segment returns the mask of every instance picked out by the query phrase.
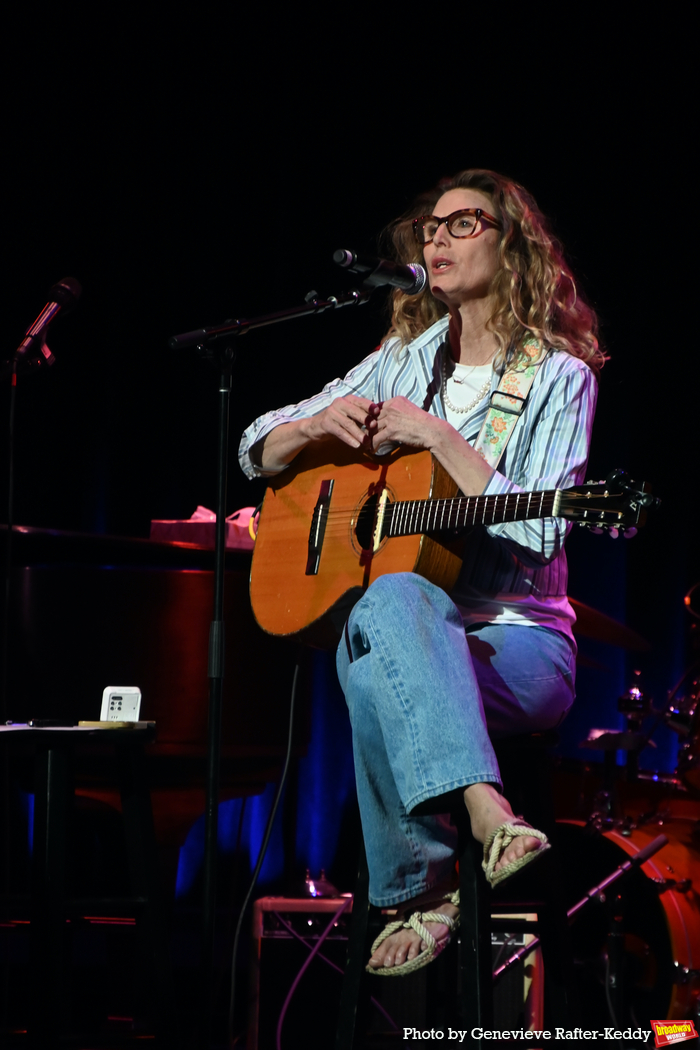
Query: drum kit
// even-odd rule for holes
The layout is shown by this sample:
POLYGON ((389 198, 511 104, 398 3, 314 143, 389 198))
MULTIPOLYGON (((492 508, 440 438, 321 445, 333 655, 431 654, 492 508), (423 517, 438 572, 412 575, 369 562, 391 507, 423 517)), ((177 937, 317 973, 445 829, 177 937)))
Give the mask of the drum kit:
MULTIPOLYGON (((567 895, 577 982, 587 1020, 603 1025, 646 1027, 651 1017, 700 1021, 700 661, 696 641, 693 661, 670 694, 663 710, 655 712, 638 679, 618 701, 618 710, 624 715, 625 729, 618 731, 592 729, 582 747, 603 752, 602 775, 591 772, 600 765, 580 763, 556 772, 560 811, 577 812, 577 818, 558 820, 558 843, 567 895), (639 755, 659 725, 664 724, 681 737, 677 766, 673 776, 639 769, 639 755), (622 770, 615 762, 620 750, 627 756, 622 770)), ((579 635, 612 641, 629 649, 647 647, 634 631, 576 602, 579 635)), ((684 599, 693 631, 700 633, 700 587, 697 583, 684 599)))

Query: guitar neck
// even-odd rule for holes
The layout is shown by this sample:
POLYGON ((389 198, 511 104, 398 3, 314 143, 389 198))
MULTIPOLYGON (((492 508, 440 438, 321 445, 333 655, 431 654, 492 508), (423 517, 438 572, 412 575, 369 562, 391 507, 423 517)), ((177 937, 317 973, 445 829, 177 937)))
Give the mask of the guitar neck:
POLYGON ((543 518, 560 514, 560 490, 548 490, 539 492, 523 492, 485 496, 463 496, 448 498, 393 502, 384 507, 380 533, 382 537, 391 537, 453 530, 472 525, 490 525, 519 520, 543 518))

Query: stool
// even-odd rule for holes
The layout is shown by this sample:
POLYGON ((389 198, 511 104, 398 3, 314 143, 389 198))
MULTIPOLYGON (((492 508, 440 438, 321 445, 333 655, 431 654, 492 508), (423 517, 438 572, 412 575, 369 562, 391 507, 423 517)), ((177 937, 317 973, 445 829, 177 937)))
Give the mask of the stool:
MULTIPOLYGON (((53 1045, 67 1001, 64 986, 66 919, 72 915, 92 914, 135 914, 142 928, 155 999, 158 1004, 159 1033, 167 1046, 180 1046, 174 1014, 161 896, 159 889, 151 801, 145 774, 143 744, 156 736, 153 727, 143 723, 136 729, 87 729, 82 727, 45 729, 16 726, 0 727, 0 745, 34 753, 34 828, 29 903, 31 948, 31 977, 34 990, 29 1030, 34 1046, 53 1045), (103 764, 112 749, 116 760, 127 849, 131 893, 115 898, 66 899, 65 884, 69 808, 73 794, 73 764, 76 751, 98 757, 103 764)), ((19 908, 23 901, 6 899, 2 906, 19 908)))
MULTIPOLYGON (((541 940, 545 977, 545 1027, 570 1027, 574 1012, 572 970, 565 902, 556 849, 519 875, 512 889, 510 880, 492 892, 481 870, 483 848, 473 837, 461 789, 417 808, 419 815, 450 811, 458 832, 458 847, 460 898, 459 1004, 462 1028, 493 1028, 493 993, 491 943, 491 912, 526 911, 538 913, 537 931, 541 940)), ((494 742, 505 794, 516 813, 521 813, 552 840, 556 829, 551 784, 551 761, 548 751, 558 740, 555 733, 535 733, 494 742)), ((369 993, 368 982, 379 981, 364 970, 373 939, 382 923, 380 910, 368 904, 369 879, 364 848, 362 843, 336 1038, 335 1050, 359 1050, 362 1044, 369 993)))

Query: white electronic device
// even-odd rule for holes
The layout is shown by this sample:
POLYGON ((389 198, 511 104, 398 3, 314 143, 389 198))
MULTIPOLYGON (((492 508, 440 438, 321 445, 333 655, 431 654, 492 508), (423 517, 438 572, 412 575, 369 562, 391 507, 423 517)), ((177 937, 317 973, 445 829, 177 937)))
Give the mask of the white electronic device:
POLYGON ((141 690, 137 687, 107 686, 103 692, 100 722, 135 722, 139 721, 141 698, 141 690))

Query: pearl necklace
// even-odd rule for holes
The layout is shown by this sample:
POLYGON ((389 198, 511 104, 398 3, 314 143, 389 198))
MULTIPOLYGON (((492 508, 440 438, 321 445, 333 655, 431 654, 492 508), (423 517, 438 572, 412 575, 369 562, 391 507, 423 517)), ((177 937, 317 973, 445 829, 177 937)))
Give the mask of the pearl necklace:
POLYGON ((442 361, 442 394, 445 407, 451 411, 458 414, 465 414, 471 411, 482 401, 489 391, 491 386, 491 376, 489 376, 483 386, 477 393, 473 400, 464 406, 457 406, 452 403, 447 393, 447 349, 445 349, 442 361))

